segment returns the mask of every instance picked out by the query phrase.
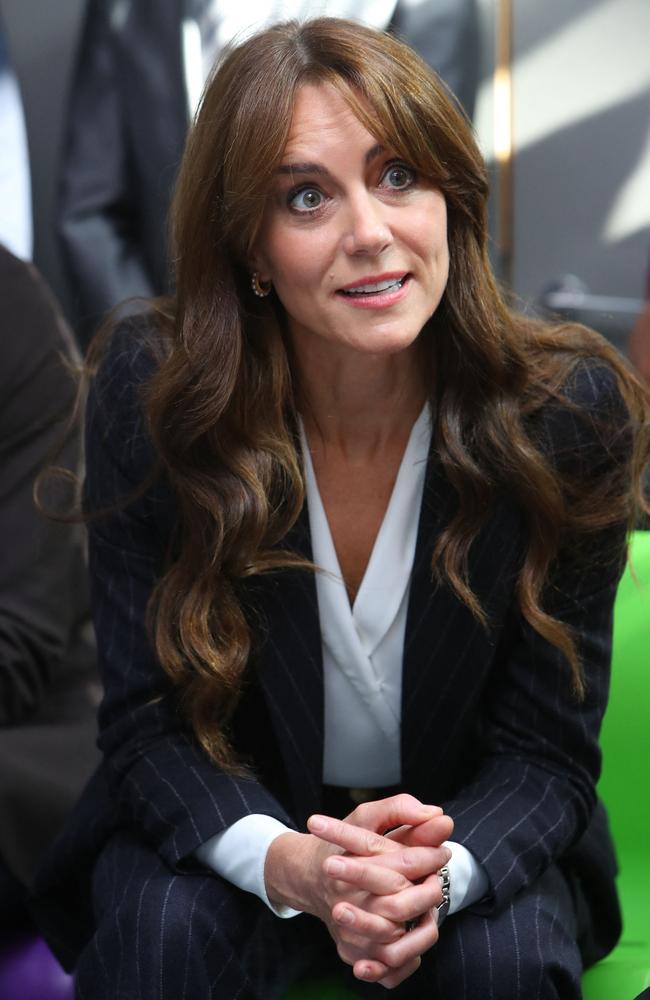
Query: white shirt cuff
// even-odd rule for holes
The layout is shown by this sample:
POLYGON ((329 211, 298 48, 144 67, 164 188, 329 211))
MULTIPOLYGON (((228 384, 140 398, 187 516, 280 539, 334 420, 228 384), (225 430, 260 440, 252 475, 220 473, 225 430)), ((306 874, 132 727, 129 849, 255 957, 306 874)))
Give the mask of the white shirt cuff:
POLYGON ((282 833, 291 832, 285 825, 271 816, 260 814, 250 814, 237 821, 225 830, 215 835, 195 850, 194 855, 207 867, 241 889, 255 894, 279 917, 288 919, 302 912, 287 906, 276 906, 268 899, 264 877, 266 855, 272 841, 282 833))
POLYGON ((444 843, 452 852, 452 856, 447 865, 450 877, 450 898, 449 915, 469 906, 483 898, 489 892, 489 880, 483 867, 466 847, 453 841, 448 841, 444 843))

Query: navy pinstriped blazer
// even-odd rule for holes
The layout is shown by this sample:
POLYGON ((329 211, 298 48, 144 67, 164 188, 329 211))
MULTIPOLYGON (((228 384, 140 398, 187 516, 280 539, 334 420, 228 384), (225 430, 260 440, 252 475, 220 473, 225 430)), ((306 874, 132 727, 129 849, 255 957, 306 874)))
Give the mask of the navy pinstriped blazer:
MULTIPOLYGON (((597 740, 608 691, 612 607, 624 550, 623 530, 607 530, 591 537, 584 554, 560 557, 547 590, 546 606, 576 631, 583 659, 588 693, 581 703, 572 694, 569 668, 559 653, 526 625, 517 611, 514 590, 524 547, 524 518, 507 496, 500 499, 470 550, 470 582, 488 615, 490 628, 482 627, 448 587, 433 585, 430 567, 435 537, 454 509, 455 495, 433 452, 429 459, 410 594, 403 663, 402 766, 404 788, 424 800, 441 804, 455 821, 454 839, 466 845, 487 871, 490 897, 475 908, 489 915, 559 859, 588 882, 592 871, 595 892, 604 892, 609 906, 599 917, 603 949, 612 945, 618 931, 612 873, 613 861, 605 829, 590 827, 601 760, 597 740)), ((199 844, 249 812, 267 813, 299 829, 321 805, 323 730, 323 687, 318 610, 313 576, 304 570, 286 570, 253 579, 245 595, 261 625, 244 692, 232 723, 232 743, 255 766, 258 780, 233 778, 217 771, 192 738, 148 642, 143 624, 147 602, 177 517, 171 492, 160 482, 125 508, 88 524, 96 626, 105 690, 99 721, 104 761, 38 881, 40 919, 61 959, 70 966, 91 929, 86 874, 106 838, 115 827, 136 828, 172 868, 180 868, 199 844)), ((88 409, 86 502, 89 509, 101 508, 134 490, 153 461, 151 447, 143 426, 138 390, 152 368, 147 349, 131 331, 117 333, 91 392, 88 409)), ((602 363, 585 363, 578 369, 569 394, 586 409, 586 420, 560 406, 538 414, 533 430, 554 461, 597 477, 626 456, 604 449, 592 415, 622 413, 613 376, 602 363)), ((285 543, 310 556, 308 513, 304 511, 285 543)))

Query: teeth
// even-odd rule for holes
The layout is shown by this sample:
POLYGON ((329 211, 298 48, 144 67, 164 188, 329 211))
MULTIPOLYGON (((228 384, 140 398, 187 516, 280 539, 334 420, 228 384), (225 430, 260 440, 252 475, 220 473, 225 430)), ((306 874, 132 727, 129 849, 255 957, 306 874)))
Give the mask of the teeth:
POLYGON ((357 287, 353 289, 342 290, 345 295, 362 295, 373 294, 395 288, 401 287, 404 282, 405 278, 398 279, 390 279, 357 287))

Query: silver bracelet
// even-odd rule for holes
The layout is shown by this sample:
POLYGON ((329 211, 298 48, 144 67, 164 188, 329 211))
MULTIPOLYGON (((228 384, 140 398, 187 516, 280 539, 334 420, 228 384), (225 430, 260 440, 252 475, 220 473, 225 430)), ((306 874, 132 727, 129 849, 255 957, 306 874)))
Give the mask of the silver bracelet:
POLYGON ((437 909, 437 921, 439 927, 448 913, 450 902, 450 874, 447 866, 443 866, 439 871, 438 874, 441 879, 442 887, 442 900, 437 909))
MULTIPOLYGON (((441 880, 442 886, 442 901, 436 908, 436 919, 439 927, 447 915, 450 904, 450 876, 448 866, 444 866, 438 871, 438 875, 441 880)), ((419 924, 419 918, 406 921, 404 926, 407 932, 415 929, 419 924)))

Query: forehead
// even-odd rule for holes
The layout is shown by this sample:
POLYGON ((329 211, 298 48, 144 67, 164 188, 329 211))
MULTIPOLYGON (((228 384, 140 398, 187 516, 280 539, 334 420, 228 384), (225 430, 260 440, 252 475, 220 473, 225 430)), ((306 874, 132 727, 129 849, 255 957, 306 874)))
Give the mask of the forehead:
POLYGON ((295 98, 289 132, 282 159, 284 163, 304 159, 307 153, 324 152, 332 146, 352 144, 372 146, 377 140, 356 117, 352 109, 338 90, 330 83, 318 84, 307 84, 300 87, 295 98))

